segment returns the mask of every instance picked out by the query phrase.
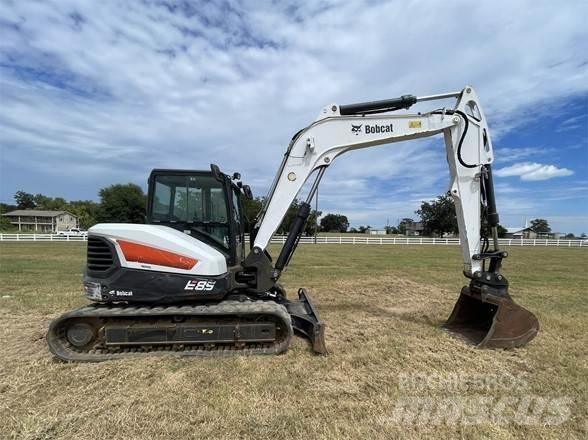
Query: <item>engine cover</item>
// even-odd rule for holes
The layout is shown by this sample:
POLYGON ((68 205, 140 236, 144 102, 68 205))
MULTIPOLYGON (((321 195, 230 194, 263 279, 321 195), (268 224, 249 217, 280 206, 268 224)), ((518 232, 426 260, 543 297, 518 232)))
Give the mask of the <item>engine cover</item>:
POLYGON ((213 247, 177 230, 167 226, 138 224, 98 224, 89 229, 88 242, 95 238, 103 238, 113 245, 121 267, 160 272, 169 272, 183 274, 218 276, 227 273, 226 256, 213 247))
POLYGON ((156 225, 114 224, 99 224, 90 229, 88 237, 87 265, 84 277, 84 286, 86 295, 90 300, 100 302, 153 303, 170 303, 182 301, 211 301, 224 299, 230 289, 230 278, 227 268, 225 256, 214 248, 172 228, 156 225))

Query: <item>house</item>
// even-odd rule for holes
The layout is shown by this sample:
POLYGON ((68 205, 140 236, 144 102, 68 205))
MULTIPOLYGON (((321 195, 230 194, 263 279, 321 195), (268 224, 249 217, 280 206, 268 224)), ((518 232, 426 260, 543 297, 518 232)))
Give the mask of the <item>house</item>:
POLYGON ((504 234, 504 238, 525 239, 533 239, 537 238, 537 233, 530 228, 532 227, 510 227, 505 229, 508 231, 504 234))
POLYGON ((424 226, 423 222, 413 222, 411 223, 407 223, 406 226, 406 231, 405 235, 410 236, 419 236, 423 235, 424 227, 424 226))
POLYGON ((25 210, 15 210, 1 215, 7 217, 12 224, 18 227, 19 232, 28 232, 51 233, 67 230, 78 227, 78 217, 66 211, 58 211, 32 210, 29 209, 25 210))
POLYGON ((547 233, 539 233, 537 234, 537 238, 544 239, 561 239, 565 237, 565 235, 564 233, 556 232, 551 232, 547 233))
POLYGON ((565 234, 557 232, 542 233, 538 233, 532 230, 531 227, 523 227, 525 228, 518 227, 513 228, 506 228, 507 232, 505 233, 504 238, 527 239, 560 239, 564 238, 565 234))
POLYGON ((369 228, 365 230, 365 233, 371 235, 386 235, 386 233, 387 233, 385 229, 381 229, 369 228))

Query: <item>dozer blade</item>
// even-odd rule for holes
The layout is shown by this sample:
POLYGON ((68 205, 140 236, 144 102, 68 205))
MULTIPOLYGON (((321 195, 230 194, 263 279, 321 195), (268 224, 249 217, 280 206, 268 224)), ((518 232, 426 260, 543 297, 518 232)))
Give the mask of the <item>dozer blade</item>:
POLYGON ((511 348, 524 346, 535 337, 539 329, 539 324, 535 315, 526 309, 518 305, 509 297, 500 297, 490 294, 484 295, 472 291, 466 285, 462 290, 459 298, 445 326, 448 330, 459 335, 479 347, 498 348, 511 348))
POLYGON ((291 319, 295 332, 307 338, 310 342, 313 351, 318 354, 328 354, 324 338, 325 326, 312 302, 307 292, 304 288, 300 288, 298 292, 298 300, 289 302, 285 304, 291 319))

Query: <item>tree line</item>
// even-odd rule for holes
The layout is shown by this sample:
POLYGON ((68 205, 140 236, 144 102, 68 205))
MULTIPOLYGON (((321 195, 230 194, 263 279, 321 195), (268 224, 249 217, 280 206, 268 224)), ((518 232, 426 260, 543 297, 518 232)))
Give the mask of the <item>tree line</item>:
MULTIPOLYGON (((83 200, 67 201, 61 197, 51 197, 41 194, 33 194, 18 190, 14 196, 15 204, 0 203, 0 214, 16 209, 57 210, 67 211, 78 216, 80 227, 86 229, 97 223, 145 223, 146 196, 141 187, 132 183, 116 184, 100 189, 99 193, 100 201, 83 200)), ((459 233, 454 203, 450 193, 438 196, 435 200, 422 202, 420 208, 414 212, 420 219, 402 218, 396 226, 386 226, 386 233, 404 235, 419 222, 422 229, 419 234, 426 236, 440 236, 459 233)), ((328 213, 321 217, 322 211, 312 210, 304 229, 305 235, 309 236, 321 232, 334 232, 338 233, 357 232, 363 233, 372 228, 368 225, 350 228, 350 224, 346 215, 335 213, 328 213), (316 221, 320 216, 320 222, 316 221)), ((256 218, 265 202, 265 197, 258 197, 251 200, 243 198, 243 215, 245 232, 250 233, 254 226, 256 218)), ((287 234, 295 218, 301 203, 297 198, 291 205, 277 231, 278 234, 287 234)), ((552 232, 547 219, 535 219, 530 222, 530 229, 540 234, 552 232)), ((5 217, 0 217, 0 230, 10 230, 14 228, 5 217)), ((498 225, 498 236, 503 237, 507 231, 503 226, 498 225)), ((490 236, 488 225, 482 225, 483 234, 490 236)), ((574 234, 567 234, 564 238, 574 238, 574 234)), ((582 238, 587 236, 582 234, 582 238)))
MULTIPOLYGON (((121 222, 126 223, 145 223, 145 212, 146 196, 141 187, 135 184, 130 183, 126 184, 116 184, 100 189, 99 194, 100 202, 88 200, 67 201, 61 197, 51 197, 41 194, 33 194, 18 190, 14 196, 15 204, 0 203, 0 213, 5 213, 17 209, 25 209, 59 211, 67 211, 78 217, 80 227, 86 229, 97 223, 121 222)), ((14 228, 5 217, 0 217, 0 230, 10 230, 14 228)))
MULTIPOLYGON (((412 218, 402 218, 396 226, 386 226, 385 230, 387 234, 407 235, 407 231, 419 223, 421 228, 420 234, 424 236, 442 236, 446 234, 458 234, 458 226, 454 202, 449 192, 438 196, 434 201, 423 201, 419 209, 414 212, 420 217, 417 221, 412 218)), ((349 228, 349 221, 345 215, 328 213, 321 218, 319 230, 323 232, 354 233, 364 233, 372 227, 369 225, 349 228)), ((530 221, 530 229, 538 234, 544 234, 552 232, 548 220, 539 218, 530 221)), ((507 233, 507 229, 499 224, 497 228, 498 236, 502 239, 507 233)), ((482 224, 482 234, 488 237, 492 236, 488 224, 482 224)), ((564 238, 570 239, 577 238, 571 233, 567 233, 564 238)), ((586 234, 582 233, 579 238, 586 238, 586 234)))
MULTIPOLYGON (((83 200, 67 201, 61 197, 51 197, 41 194, 33 194, 18 190, 14 196, 15 204, 0 203, 0 214, 6 213, 18 209, 47 210, 54 211, 67 211, 77 216, 81 228, 86 229, 98 223, 144 223, 146 212, 146 196, 141 187, 135 184, 130 183, 126 184, 116 184, 100 189, 99 193, 100 201, 83 200)), ((244 228, 247 233, 251 232, 256 218, 264 203, 264 198, 259 197, 252 200, 243 199, 244 228)), ((286 214, 277 232, 284 235, 289 231, 301 203, 298 199, 295 199, 286 214)), ((305 227, 305 234, 312 235, 316 232, 317 219, 322 213, 312 210, 305 227)), ((16 229, 6 217, 0 217, 0 230, 9 231, 16 229)))

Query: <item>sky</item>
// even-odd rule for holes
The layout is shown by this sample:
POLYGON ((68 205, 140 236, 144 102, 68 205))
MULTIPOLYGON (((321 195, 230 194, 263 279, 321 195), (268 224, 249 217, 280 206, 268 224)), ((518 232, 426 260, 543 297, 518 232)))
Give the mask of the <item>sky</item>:
MULTIPOLYGON (((588 3, 584 1, 365 1, 149 1, 0 0, 0 201, 11 204, 16 190, 70 199, 98 199, 98 189, 114 183, 134 182, 144 187, 151 168, 207 169, 215 162, 226 172, 239 171, 256 195, 265 195, 292 134, 313 121, 325 105, 384 99, 407 94, 424 95, 461 90, 466 84, 475 87, 489 122, 495 153, 495 181, 501 224, 516 228, 535 218, 547 218, 555 232, 588 232, 588 3)), ((395 144, 350 153, 336 160, 327 171, 320 188, 319 210, 347 215, 352 225, 394 226, 403 217, 413 217, 421 202, 446 192, 449 179, 442 136, 421 141, 395 144)), ((422 103, 416 110, 433 109, 422 103)))

